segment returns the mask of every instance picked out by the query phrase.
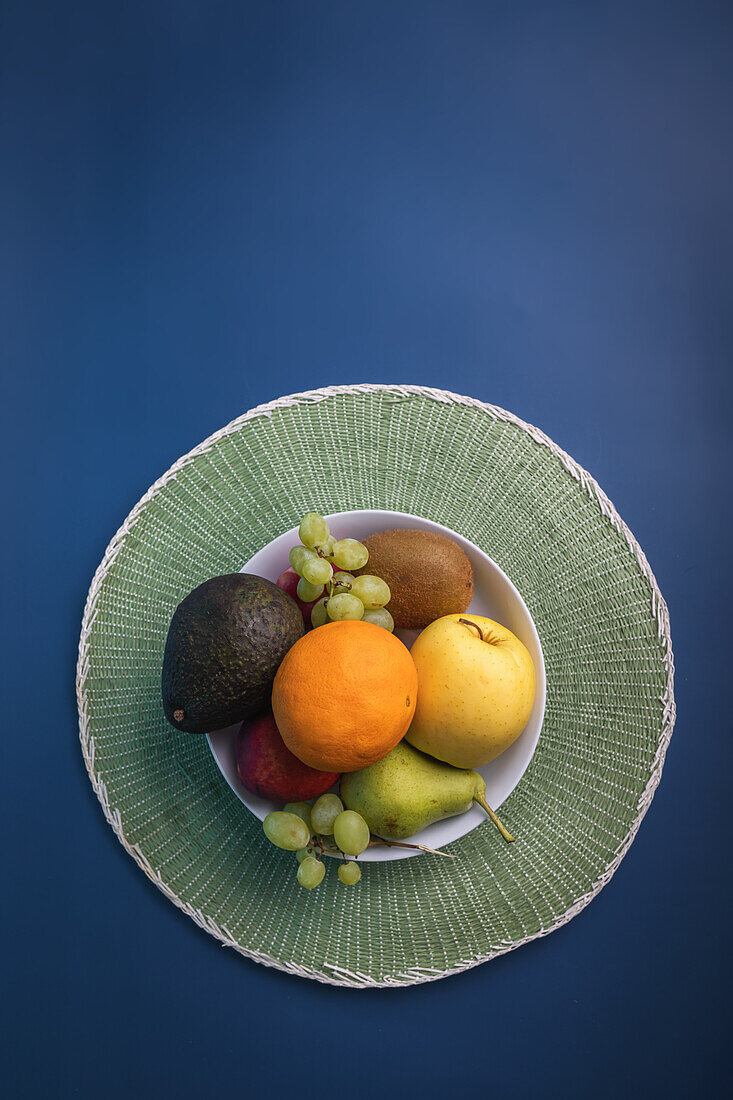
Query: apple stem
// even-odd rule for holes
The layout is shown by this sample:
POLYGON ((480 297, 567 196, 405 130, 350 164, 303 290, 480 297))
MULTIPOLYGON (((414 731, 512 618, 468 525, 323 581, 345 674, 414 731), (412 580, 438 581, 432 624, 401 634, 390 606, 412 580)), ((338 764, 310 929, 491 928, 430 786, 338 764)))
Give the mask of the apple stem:
POLYGON ((505 841, 509 842, 513 842, 514 838, 505 827, 488 803, 484 794, 475 794, 474 799, 486 812, 501 834, 505 841))
POLYGON ((482 641, 485 640, 481 629, 478 624, 470 620, 463 618, 459 618, 458 622, 473 628, 477 630, 479 636, 482 641))

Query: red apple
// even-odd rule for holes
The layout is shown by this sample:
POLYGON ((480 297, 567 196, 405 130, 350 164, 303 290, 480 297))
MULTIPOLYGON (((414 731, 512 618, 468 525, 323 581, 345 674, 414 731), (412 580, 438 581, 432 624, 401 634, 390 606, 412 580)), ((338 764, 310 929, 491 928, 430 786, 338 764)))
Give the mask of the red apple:
POLYGON ((316 770, 301 762, 285 745, 279 732, 272 712, 268 711, 260 716, 243 722, 237 734, 236 750, 237 768, 240 779, 247 789, 261 797, 283 802, 306 800, 324 794, 339 779, 339 773, 324 772, 316 770))
POLYGON ((311 610, 317 601, 309 602, 302 601, 297 595, 297 585, 300 578, 291 568, 280 575, 275 583, 293 598, 298 605, 302 613, 306 629, 311 629, 311 610))
POLYGON ((288 569, 279 576, 276 582, 277 586, 281 587, 286 592, 295 599, 297 599, 296 591, 298 582, 300 578, 293 569, 288 569))

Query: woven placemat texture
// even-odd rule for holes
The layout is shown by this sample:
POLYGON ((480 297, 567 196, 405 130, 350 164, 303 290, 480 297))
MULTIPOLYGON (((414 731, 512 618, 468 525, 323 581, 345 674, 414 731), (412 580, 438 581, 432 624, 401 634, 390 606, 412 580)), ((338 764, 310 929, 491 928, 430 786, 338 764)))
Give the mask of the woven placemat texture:
POLYGON ((304 977, 355 987, 402 985, 440 978, 475 965, 557 928, 582 909, 611 877, 634 836, 657 786, 674 720, 673 667, 667 610, 642 551, 592 478, 542 434, 504 411, 469 398, 415 386, 362 386, 329 388, 282 399, 247 413, 183 458, 153 486, 116 534, 92 583, 84 615, 77 680, 82 747, 92 784, 120 841, 157 886, 204 929, 247 957, 304 977), (238 570, 255 552, 314 508, 323 513, 365 508, 405 511, 444 524, 481 547, 517 585, 537 625, 547 666, 547 710, 538 748, 521 782, 502 807, 502 819, 518 840, 506 846, 489 822, 449 846, 457 860, 428 857, 364 865, 360 886, 346 890, 332 873, 316 891, 302 891, 295 881, 293 855, 277 851, 265 840, 260 824, 232 792, 218 770, 204 738, 176 732, 164 720, 160 696, 160 669, 168 625, 177 603, 209 576, 238 570))

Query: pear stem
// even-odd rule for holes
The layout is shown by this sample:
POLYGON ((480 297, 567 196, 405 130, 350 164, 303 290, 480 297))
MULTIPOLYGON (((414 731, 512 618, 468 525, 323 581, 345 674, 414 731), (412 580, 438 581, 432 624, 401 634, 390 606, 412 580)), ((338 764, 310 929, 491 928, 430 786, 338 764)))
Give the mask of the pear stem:
POLYGON ((484 794, 474 794, 474 800, 484 809, 503 837, 508 842, 513 842, 514 838, 505 827, 488 803, 484 794))

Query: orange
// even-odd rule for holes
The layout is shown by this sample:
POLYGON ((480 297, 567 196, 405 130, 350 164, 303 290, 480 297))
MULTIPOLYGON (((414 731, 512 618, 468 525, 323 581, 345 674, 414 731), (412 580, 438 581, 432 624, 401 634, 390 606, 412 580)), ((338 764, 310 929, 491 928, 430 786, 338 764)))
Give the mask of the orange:
POLYGON ((361 621, 338 621, 310 630, 288 651, 277 672, 273 685, 272 706, 278 729, 286 745, 301 761, 318 770, 336 772, 354 771, 378 761, 390 752, 406 733, 414 714, 417 694, 417 673, 412 657, 403 643, 384 628, 361 621))

